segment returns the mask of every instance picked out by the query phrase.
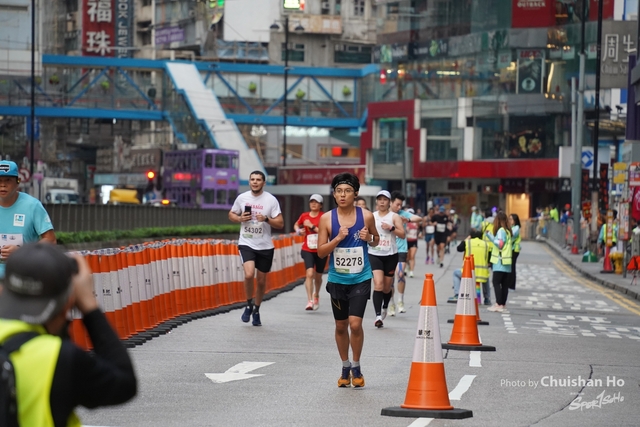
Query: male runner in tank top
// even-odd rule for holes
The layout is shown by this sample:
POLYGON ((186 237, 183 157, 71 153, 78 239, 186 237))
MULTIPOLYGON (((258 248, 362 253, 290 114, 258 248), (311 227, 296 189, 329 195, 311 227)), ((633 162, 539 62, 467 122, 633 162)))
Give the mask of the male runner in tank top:
POLYGON ((365 383, 360 366, 360 360, 364 339, 362 323, 367 303, 370 296, 372 275, 368 255, 368 246, 378 246, 379 238, 372 213, 352 204, 361 186, 357 177, 350 173, 341 173, 334 177, 331 185, 336 203, 339 206, 322 216, 318 236, 318 257, 330 255, 328 281, 326 288, 330 295, 335 324, 335 338, 342 364, 342 372, 338 382, 338 387, 363 387, 365 383), (353 364, 349 359, 349 349, 351 345, 353 364))
POLYGON ((395 213, 389 210, 392 195, 385 189, 377 193, 376 199, 377 211, 373 214, 380 237, 380 241, 377 246, 369 248, 369 258, 373 275, 374 286, 373 303, 376 316, 374 325, 378 328, 382 328, 387 312, 392 293, 392 285, 398 261, 398 254, 396 242, 396 237, 405 237, 405 231, 401 217, 395 213))

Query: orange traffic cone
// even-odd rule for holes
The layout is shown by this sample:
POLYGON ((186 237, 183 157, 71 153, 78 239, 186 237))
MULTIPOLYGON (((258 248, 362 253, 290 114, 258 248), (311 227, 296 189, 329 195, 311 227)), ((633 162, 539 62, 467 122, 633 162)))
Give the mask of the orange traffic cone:
POLYGON ((462 274, 461 288, 459 294, 451 337, 448 343, 442 345, 442 349, 483 351, 495 351, 496 347, 483 345, 480 341, 477 327, 477 323, 475 289, 475 283, 472 276, 472 269, 470 257, 465 257, 462 274))
POLYGON ((577 236, 575 233, 573 236, 573 244, 571 250, 571 254, 579 254, 579 249, 577 245, 577 236))
POLYGON ((605 251, 605 253, 603 265, 603 270, 601 270, 601 273, 614 273, 614 272, 610 257, 610 247, 606 246, 605 251))
MULTIPOLYGON (((475 281, 475 266, 474 255, 472 254, 468 257, 470 258, 472 275, 473 281, 476 285, 475 290, 476 294, 476 298, 474 298, 475 302, 475 308, 477 325, 489 325, 489 322, 481 320, 479 312, 479 304, 481 296, 482 288, 482 283, 475 281)), ((447 322, 452 324, 454 323, 454 319, 448 319, 447 322)), ((455 302, 457 303, 457 299, 455 302)))
POLYGON ((401 417, 420 418, 424 417, 431 418, 461 419, 472 417, 472 411, 451 406, 448 394, 442 352, 435 294, 435 287, 432 274, 426 274, 424 283, 413 357, 405 401, 400 407, 390 407, 382 409, 381 415, 401 417))

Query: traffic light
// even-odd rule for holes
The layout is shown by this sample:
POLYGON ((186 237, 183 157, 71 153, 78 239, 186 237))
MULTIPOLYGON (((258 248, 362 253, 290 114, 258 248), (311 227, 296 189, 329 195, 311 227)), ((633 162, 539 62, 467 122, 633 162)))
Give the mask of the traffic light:
POLYGON ((379 75, 380 83, 381 85, 385 85, 387 82, 387 76, 386 71, 382 70, 379 75))

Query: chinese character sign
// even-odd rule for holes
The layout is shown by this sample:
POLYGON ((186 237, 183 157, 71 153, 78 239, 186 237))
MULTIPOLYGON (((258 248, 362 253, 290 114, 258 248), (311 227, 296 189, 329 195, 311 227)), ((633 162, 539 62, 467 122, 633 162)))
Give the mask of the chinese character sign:
POLYGON ((82 47, 83 55, 90 56, 114 56, 115 34, 115 24, 114 2, 117 0, 83 0, 83 6, 82 11, 83 15, 82 24, 83 28, 82 41, 82 47))
POLYGON ((601 88, 627 88, 627 78, 629 71, 629 54, 636 54, 637 29, 637 25, 636 21, 603 21, 601 45, 601 55, 602 59, 601 68, 601 88))

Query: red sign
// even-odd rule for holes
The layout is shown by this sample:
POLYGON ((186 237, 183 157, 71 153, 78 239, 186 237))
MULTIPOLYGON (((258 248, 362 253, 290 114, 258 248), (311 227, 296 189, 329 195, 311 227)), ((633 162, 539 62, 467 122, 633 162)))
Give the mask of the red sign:
POLYGON ((365 182, 365 173, 366 167, 363 165, 353 165, 355 166, 333 167, 329 167, 325 168, 321 167, 303 168, 297 167, 293 168, 280 168, 278 172, 278 184, 323 184, 330 185, 335 175, 346 172, 352 173, 358 177, 362 186, 365 182))
MULTIPOLYGON (((603 20, 613 19, 614 11, 614 0, 602 0, 603 4, 603 20)), ((589 21, 597 21, 598 17, 598 6, 599 0, 589 0, 589 21)))
POLYGON ((82 54, 86 56, 96 56, 107 57, 114 56, 115 36, 115 10, 114 5, 116 0, 83 0, 82 39, 82 54))
POLYGON ((512 28, 526 28, 547 27, 555 25, 555 0, 512 0, 512 28))

